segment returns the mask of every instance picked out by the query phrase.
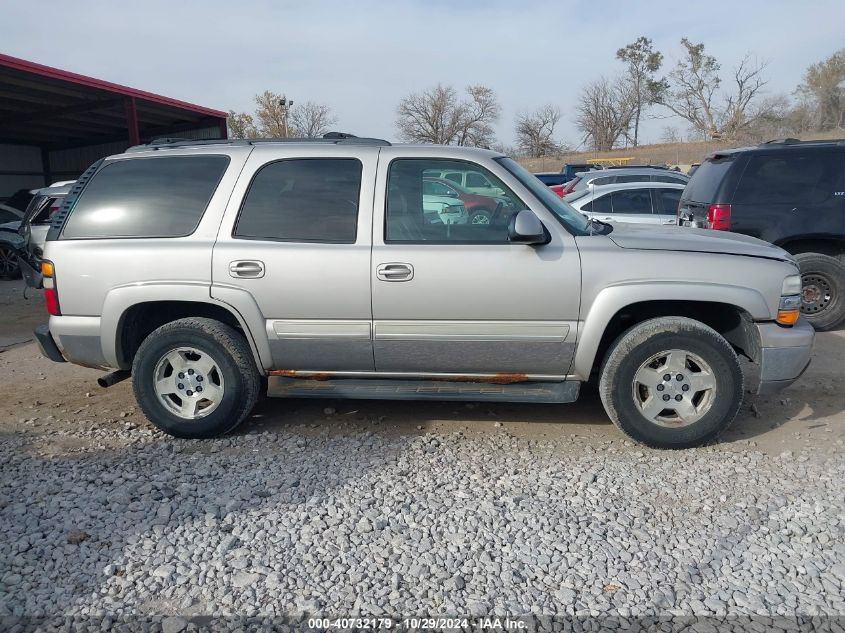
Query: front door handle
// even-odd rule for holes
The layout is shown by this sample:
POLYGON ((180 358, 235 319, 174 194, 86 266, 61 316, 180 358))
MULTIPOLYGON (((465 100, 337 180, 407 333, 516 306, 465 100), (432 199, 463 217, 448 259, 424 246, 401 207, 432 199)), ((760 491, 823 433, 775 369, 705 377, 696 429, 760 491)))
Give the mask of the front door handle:
POLYGON ((395 263, 384 263, 378 265, 376 271, 378 279, 384 281, 408 281, 413 279, 414 272, 412 264, 393 262, 395 263))
POLYGON ((236 260, 229 263, 229 275, 236 278, 260 278, 264 276, 265 270, 263 262, 255 260, 236 260))

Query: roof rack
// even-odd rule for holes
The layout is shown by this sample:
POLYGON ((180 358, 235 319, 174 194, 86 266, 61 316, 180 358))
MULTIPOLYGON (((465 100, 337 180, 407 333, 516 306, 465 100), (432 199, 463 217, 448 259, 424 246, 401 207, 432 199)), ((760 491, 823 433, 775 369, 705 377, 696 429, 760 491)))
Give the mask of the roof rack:
POLYGON ((350 145, 391 146, 390 142, 382 139, 363 137, 358 137, 352 134, 340 132, 327 132, 323 137, 313 138, 296 137, 282 138, 236 139, 191 140, 192 139, 164 137, 154 139, 147 144, 136 145, 128 148, 125 152, 134 152, 186 147, 217 145, 240 146, 270 143, 296 143, 350 145))
POLYGON ((779 145, 841 145, 845 144, 845 139, 829 139, 807 140, 802 140, 790 137, 789 138, 775 139, 769 140, 762 143, 758 146, 779 145))

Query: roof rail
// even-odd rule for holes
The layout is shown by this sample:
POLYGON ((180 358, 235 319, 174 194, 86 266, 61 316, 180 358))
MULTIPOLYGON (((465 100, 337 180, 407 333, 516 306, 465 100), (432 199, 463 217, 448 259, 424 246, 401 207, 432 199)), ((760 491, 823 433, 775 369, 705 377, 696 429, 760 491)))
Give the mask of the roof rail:
POLYGON ((235 146, 254 145, 269 143, 301 143, 318 144, 390 146, 391 142, 381 139, 356 136, 348 133, 338 132, 329 132, 322 137, 314 138, 297 137, 279 138, 194 140, 182 138, 163 137, 154 139, 147 144, 136 145, 128 148, 125 152, 133 152, 198 146, 221 145, 235 146))
POLYGON ((772 139, 761 143, 761 145, 778 144, 790 144, 799 143, 802 141, 796 138, 790 137, 786 137, 788 138, 772 139))

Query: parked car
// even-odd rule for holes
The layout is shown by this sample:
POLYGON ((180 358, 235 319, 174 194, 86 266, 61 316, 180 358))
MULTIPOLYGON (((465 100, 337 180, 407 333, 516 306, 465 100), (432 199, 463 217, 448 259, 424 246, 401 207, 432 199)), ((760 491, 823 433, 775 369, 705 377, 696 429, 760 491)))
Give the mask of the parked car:
POLYGON ((607 222, 623 222, 673 225, 677 225, 677 211, 684 185, 672 183, 647 182, 645 183, 628 183, 594 186, 573 195, 572 199, 567 201, 578 211, 592 218, 607 222))
POLYGON ((458 169, 452 170, 428 170, 425 175, 429 177, 444 179, 455 183, 461 186, 465 191, 476 194, 489 197, 503 197, 506 192, 490 181, 484 174, 474 170, 458 169))
POLYGON ((446 179, 430 178, 423 178, 423 194, 441 196, 453 199, 459 199, 466 208, 470 223, 477 224, 488 224, 492 221, 497 208, 511 208, 511 202, 507 198, 484 196, 472 193, 457 183, 446 179))
POLYGON ((13 193, 10 197, 2 201, 2 204, 20 211, 25 210, 33 195, 29 189, 19 189, 13 193))
POLYGON ((815 328, 823 330, 834 328, 845 320, 845 140, 799 142, 793 138, 757 146, 721 151, 706 157, 684 191, 678 212, 681 225, 733 231, 756 237, 780 246, 795 256, 803 277, 802 311, 815 328))
POLYGON ((188 141, 136 147, 93 164, 74 186, 51 224, 42 265, 49 324, 35 329, 42 351, 51 359, 117 371, 99 379, 105 387, 131 375, 137 400, 149 421, 173 436, 201 438, 229 432, 250 414, 266 378, 268 394, 285 397, 414 399, 564 403, 576 400, 581 384, 596 376, 606 412, 625 434, 646 445, 668 448, 695 446, 716 437, 736 417, 746 388, 771 391, 793 383, 810 361, 814 331, 798 314, 800 281, 794 259, 782 249, 750 237, 675 227, 612 226, 584 218, 514 161, 496 152, 465 147, 394 145, 376 139, 336 138, 306 142, 188 141), (503 223, 453 225, 427 222, 421 186, 429 174, 468 168, 518 203, 503 223), (754 385, 744 384, 738 352, 760 364, 754 385))
POLYGON ((19 221, 23 218, 23 212, 16 208, 8 206, 4 204, 0 204, 0 224, 19 221))
POLYGON ((675 172, 659 167, 632 167, 630 168, 616 168, 602 172, 584 172, 577 174, 575 179, 569 182, 563 190, 564 197, 585 189, 591 184, 596 186, 620 183, 639 182, 661 182, 687 184, 689 177, 679 172, 675 172))
POLYGON ((0 223, 0 279, 18 279, 21 275, 20 256, 22 241, 18 233, 18 228, 20 225, 20 220, 12 220, 12 221, 0 223))
POLYGON ((21 237, 22 243, 19 261, 20 268, 27 285, 34 288, 41 288, 40 264, 48 230, 52 220, 75 181, 63 181, 54 183, 49 187, 33 190, 31 199, 18 230, 21 237))
POLYGON ((561 185, 568 180, 566 174, 559 172, 543 172, 533 174, 542 182, 547 186, 552 186, 561 185))
POLYGON ((569 163, 562 166, 560 173, 564 178, 564 182, 574 179, 578 173, 592 171, 594 170, 599 171, 603 170, 603 167, 599 165, 587 163, 569 163))

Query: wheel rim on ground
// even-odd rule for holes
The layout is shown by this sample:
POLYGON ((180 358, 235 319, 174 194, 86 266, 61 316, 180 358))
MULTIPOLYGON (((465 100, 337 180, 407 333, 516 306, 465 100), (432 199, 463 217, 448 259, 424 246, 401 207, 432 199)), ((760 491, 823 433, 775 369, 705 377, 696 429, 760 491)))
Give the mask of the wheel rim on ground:
POLYGON ((811 315, 816 314, 824 310, 831 304, 833 297, 833 285, 827 276, 819 273, 809 273, 802 276, 802 302, 801 311, 805 314, 811 315))
POLYGON ((715 375, 708 363, 697 355, 685 350, 673 349, 655 354, 642 363, 634 375, 633 386, 634 401, 642 415, 651 422, 663 427, 678 428, 689 426, 704 417, 711 408, 714 402, 717 388, 715 375))
POLYGON ((471 220, 471 224, 480 225, 489 225, 491 220, 488 214, 484 213, 477 213, 476 215, 472 216, 471 220))
POLYGON ((18 266, 16 255, 9 249, 5 248, 0 248, 0 274, 8 275, 14 272, 18 266))
POLYGON ((185 420, 195 420, 208 415, 218 407, 224 396, 224 383, 223 376, 218 364, 208 353, 192 347, 180 347, 169 351, 161 357, 154 370, 154 388, 159 400, 169 412, 185 420))

